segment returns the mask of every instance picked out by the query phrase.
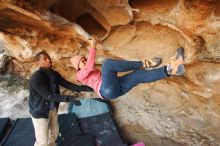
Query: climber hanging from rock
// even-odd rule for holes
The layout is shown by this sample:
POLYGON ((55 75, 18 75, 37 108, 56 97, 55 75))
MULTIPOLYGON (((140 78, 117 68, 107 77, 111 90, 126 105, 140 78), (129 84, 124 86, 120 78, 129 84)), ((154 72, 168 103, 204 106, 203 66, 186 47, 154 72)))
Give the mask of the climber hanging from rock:
POLYGON ((89 57, 87 58, 84 56, 78 55, 71 58, 70 61, 74 67, 77 71, 76 77, 78 81, 89 86, 95 90, 101 98, 108 99, 108 100, 117 98, 125 94, 138 84, 143 83, 148 83, 156 81, 171 76, 175 75, 179 76, 184 74, 185 70, 183 63, 184 63, 184 48, 178 48, 175 56, 171 60, 169 64, 162 67, 157 68, 148 70, 147 68, 151 67, 155 67, 161 64, 161 59, 158 58, 150 59, 143 61, 133 61, 119 60, 107 59, 103 62, 102 67, 102 71, 95 68, 96 46, 97 42, 97 38, 94 36, 90 42, 89 57), (133 71, 123 76, 118 76, 117 73, 120 72, 126 72, 129 71, 133 71))

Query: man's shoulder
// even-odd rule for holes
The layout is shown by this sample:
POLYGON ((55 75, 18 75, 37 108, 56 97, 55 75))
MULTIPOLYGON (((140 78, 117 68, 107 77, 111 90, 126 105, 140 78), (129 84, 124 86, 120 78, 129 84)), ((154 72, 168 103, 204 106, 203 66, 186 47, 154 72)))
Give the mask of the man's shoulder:
POLYGON ((55 75, 59 77, 62 77, 60 73, 54 70, 52 70, 55 75))
POLYGON ((31 75, 30 80, 34 80, 33 79, 41 77, 45 75, 45 73, 40 69, 37 70, 31 75))
POLYGON ((44 72, 40 69, 37 69, 37 70, 33 72, 32 76, 35 76, 43 73, 44 72))

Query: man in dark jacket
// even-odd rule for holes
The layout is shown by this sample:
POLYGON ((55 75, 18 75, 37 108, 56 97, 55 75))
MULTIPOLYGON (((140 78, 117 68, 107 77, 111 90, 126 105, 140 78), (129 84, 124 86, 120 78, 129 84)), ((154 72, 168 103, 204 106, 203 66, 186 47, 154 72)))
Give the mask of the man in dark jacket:
POLYGON ((42 51, 36 55, 36 60, 40 68, 31 76, 29 84, 30 88, 29 109, 32 116, 32 119, 35 131, 35 135, 36 139, 35 146, 56 146, 55 142, 59 132, 58 119, 58 112, 59 102, 73 102, 76 104, 80 104, 80 102, 76 100, 73 96, 60 95, 59 85, 60 85, 67 89, 75 92, 86 91, 94 91, 90 87, 86 86, 82 86, 76 85, 67 81, 57 72, 52 70, 52 63, 50 57, 46 52, 42 51))

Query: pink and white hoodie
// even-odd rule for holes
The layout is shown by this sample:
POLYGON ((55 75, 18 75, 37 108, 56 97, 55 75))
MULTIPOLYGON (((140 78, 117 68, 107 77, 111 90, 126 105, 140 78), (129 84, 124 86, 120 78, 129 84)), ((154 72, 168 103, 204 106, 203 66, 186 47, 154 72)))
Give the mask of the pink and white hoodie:
POLYGON ((90 48, 89 53, 89 55, 85 68, 78 71, 76 77, 76 79, 82 83, 87 85, 95 90, 95 92, 97 92, 100 97, 102 97, 100 93, 100 89, 102 82, 101 71, 95 68, 95 64, 96 50, 95 48, 90 48))

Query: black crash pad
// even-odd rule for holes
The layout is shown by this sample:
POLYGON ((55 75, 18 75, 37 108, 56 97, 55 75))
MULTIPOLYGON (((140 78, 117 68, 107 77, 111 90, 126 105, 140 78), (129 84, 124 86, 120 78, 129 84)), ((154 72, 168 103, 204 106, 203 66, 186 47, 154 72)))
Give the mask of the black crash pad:
MULTIPOLYGON (((89 135, 82 135, 82 133, 77 122, 76 118, 74 114, 62 114, 64 115, 59 115, 58 118, 59 123, 60 133, 58 137, 57 142, 60 146, 95 146, 94 143, 94 137, 89 135)), ((34 130, 31 118, 23 118, 21 119, 17 119, 13 127, 11 128, 10 133, 3 144, 3 146, 33 146, 35 141, 35 137, 34 130)))
POLYGON ((0 144, 1 142, 4 138, 4 137, 6 134, 10 124, 10 119, 8 118, 1 118, 0 121, 0 144))

